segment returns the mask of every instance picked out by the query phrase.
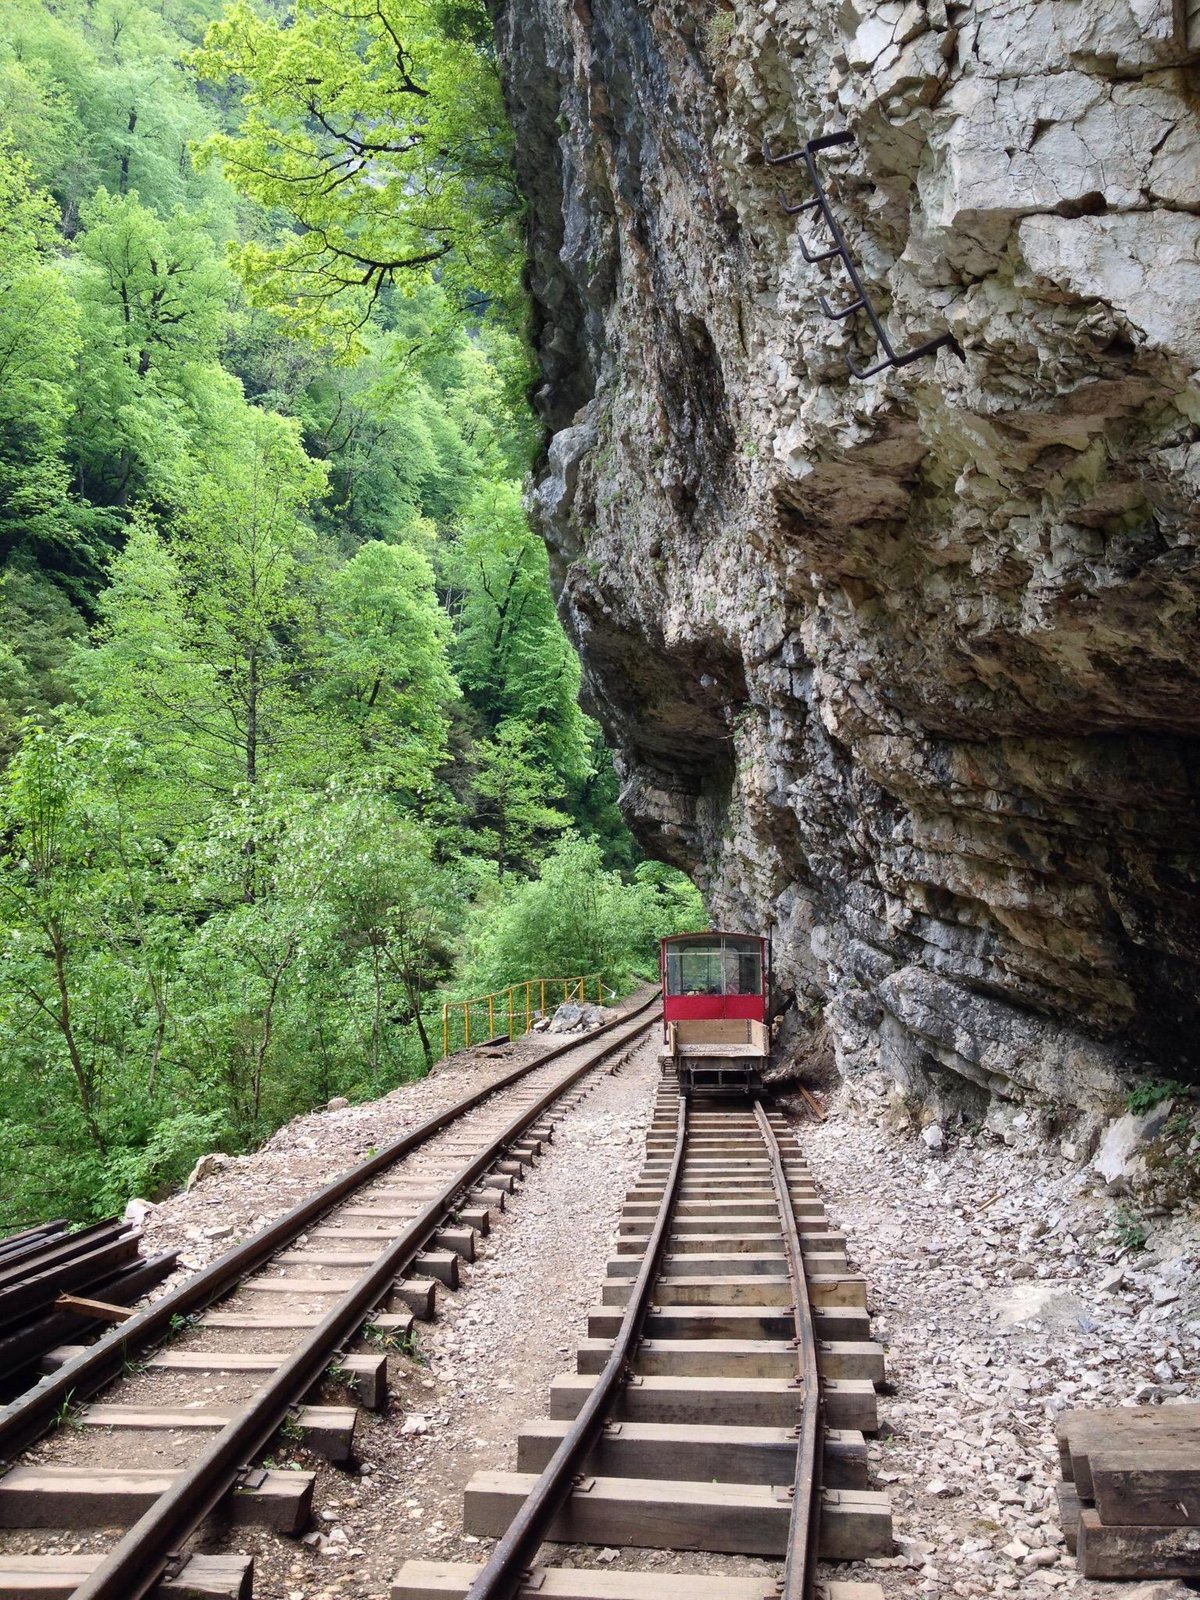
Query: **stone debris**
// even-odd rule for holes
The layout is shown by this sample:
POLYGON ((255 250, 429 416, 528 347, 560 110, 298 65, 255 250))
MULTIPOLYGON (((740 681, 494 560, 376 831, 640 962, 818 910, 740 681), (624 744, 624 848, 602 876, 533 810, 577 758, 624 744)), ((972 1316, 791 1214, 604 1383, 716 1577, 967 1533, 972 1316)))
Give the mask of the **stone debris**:
POLYGON ((1105 1179, 1111 1193, 1126 1192, 1131 1180, 1145 1172, 1144 1152, 1166 1128, 1174 1109, 1174 1100, 1166 1099, 1142 1115, 1128 1113, 1111 1121, 1105 1131, 1091 1165, 1105 1179))
POLYGON ((557 1007, 549 1024, 549 1031, 555 1033, 587 1032, 599 1027, 614 1014, 601 1006, 583 1003, 566 1002, 557 1007))
POLYGON ((897 1119, 895 1087, 877 1073, 849 1079, 831 1100, 829 1120, 801 1127, 799 1136, 834 1225, 846 1228, 852 1259, 871 1285, 874 1335, 888 1346, 887 1370, 896 1394, 880 1403, 885 1428, 870 1448, 873 1473, 891 1490, 899 1553, 872 1574, 892 1596, 1035 1599, 1057 1592, 1088 1600, 1185 1600, 1184 1586, 1089 1582, 1078 1577, 1059 1528, 1054 1487, 1060 1475, 1053 1419, 1065 1408, 1169 1404, 1200 1399, 1200 1221, 1182 1216, 1132 1217, 1123 1203, 1106 1194, 1103 1175, 1065 1160, 1059 1147, 1030 1133, 1019 1143, 1006 1143, 1001 1133, 947 1131, 944 1151, 932 1152, 915 1129, 897 1119))
POLYGON ((201 1156, 196 1162, 185 1184, 185 1190, 189 1192, 206 1179, 223 1171, 229 1166, 231 1159, 228 1155, 218 1152, 212 1152, 201 1156))

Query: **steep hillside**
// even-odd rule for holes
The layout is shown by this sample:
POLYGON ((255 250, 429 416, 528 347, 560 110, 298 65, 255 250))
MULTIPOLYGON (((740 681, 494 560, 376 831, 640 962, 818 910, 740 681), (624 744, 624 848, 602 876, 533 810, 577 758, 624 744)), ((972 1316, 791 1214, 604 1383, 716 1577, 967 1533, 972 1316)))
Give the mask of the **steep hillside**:
POLYGON ((1197 487, 1200 482, 1200 200, 1196 72, 1168 0, 779 3, 707 11, 672 0, 506 0, 497 18, 531 227, 543 381, 537 401, 553 440, 533 498, 592 701, 617 747, 627 815, 649 848, 697 873, 720 924, 774 924, 777 976, 792 997, 782 1036, 793 1047, 824 1014, 843 1068, 878 1062, 924 1096, 979 1113, 984 1094, 1105 1110, 1135 1076, 1190 1077, 1198 1059, 1197 487), (768 168, 762 156, 844 128, 857 142, 819 155, 847 239, 898 351, 949 328, 962 345, 859 382, 846 369, 878 355, 866 318, 827 319, 852 296, 838 263, 803 260, 829 243, 820 218, 781 210, 811 196, 802 166, 768 168))

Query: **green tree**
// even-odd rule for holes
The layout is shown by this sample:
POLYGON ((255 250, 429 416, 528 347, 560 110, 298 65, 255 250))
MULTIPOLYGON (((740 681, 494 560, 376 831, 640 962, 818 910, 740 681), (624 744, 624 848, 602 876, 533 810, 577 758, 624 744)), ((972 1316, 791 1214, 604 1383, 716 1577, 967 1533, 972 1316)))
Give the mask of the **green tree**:
POLYGON ((339 874, 335 890, 343 936, 351 952, 365 952, 370 981, 370 1028, 367 1053, 373 1079, 378 1080, 386 1023, 389 1016, 414 1026, 426 1066, 435 1058, 424 1015, 432 986, 452 973, 452 926, 459 899, 447 872, 433 862, 433 841, 419 825, 403 820, 376 800, 366 813, 370 824, 363 828, 363 848, 354 851, 339 874), (398 1011, 389 991, 398 985, 402 1002, 398 1011))
POLYGON ((35 560, 72 578, 94 575, 99 559, 94 526, 72 501, 63 453, 80 340, 78 311, 58 259, 57 214, 53 199, 35 186, 30 162, 8 144, 0 141, 0 554, 35 560))
POLYGON ((195 63, 204 77, 239 94, 244 116, 236 134, 214 133, 205 148, 237 189, 266 211, 287 217, 290 227, 243 243, 237 254, 238 267, 254 299, 277 307, 297 330, 321 337, 335 324, 344 331, 360 328, 384 290, 398 279, 419 283, 437 272, 463 296, 484 294, 518 302, 519 208, 510 167, 511 136, 503 111, 498 69, 486 41, 491 35, 482 5, 459 8, 472 25, 447 30, 443 10, 434 0, 297 0, 283 16, 258 14, 245 0, 236 0, 209 32, 195 63))
POLYGON ((474 786, 476 811, 473 831, 475 846, 493 860, 501 877, 513 869, 531 866, 547 843, 569 826, 571 818, 548 802, 561 793, 548 766, 537 756, 535 735, 529 725, 509 719, 498 726, 494 739, 479 741, 472 756, 476 764, 474 786))
POLYGON ((418 794, 429 789, 435 768, 446 758, 447 708, 458 692, 447 658, 448 622, 437 602, 431 563, 421 550, 373 541, 362 546, 329 580, 320 637, 312 655, 313 698, 344 733, 344 755, 340 765, 347 771, 368 766, 387 773, 393 781, 418 794))
POLYGON ((666 935, 706 926, 698 892, 680 873, 659 864, 640 867, 632 883, 604 867, 600 844, 568 833, 547 855, 535 879, 509 878, 493 894, 480 897, 468 929, 467 974, 473 992, 497 988, 535 973, 565 976, 599 970, 609 985, 623 987, 634 970, 654 971, 658 939, 666 935))
MULTIPOLYGON (((218 7, 215 3, 149 5, 136 0, 8 0, 0 24, 0 109, 14 145, 35 165, 39 181, 56 195, 68 234, 75 232, 80 207, 101 185, 117 196, 138 192, 146 204, 166 214, 178 204, 210 204, 221 201, 220 186, 193 170, 188 147, 212 131, 213 120, 178 57, 191 34, 192 17, 202 26, 218 7)), ((226 223, 232 210, 224 205, 226 223)))
POLYGON ((230 381, 216 365, 232 284, 200 217, 180 210, 163 219, 142 205, 136 194, 113 196, 102 188, 81 208, 80 265, 77 286, 86 332, 71 436, 79 480, 91 498, 125 507, 142 495, 164 506, 183 504, 195 492, 195 448, 219 428, 233 400, 230 381))

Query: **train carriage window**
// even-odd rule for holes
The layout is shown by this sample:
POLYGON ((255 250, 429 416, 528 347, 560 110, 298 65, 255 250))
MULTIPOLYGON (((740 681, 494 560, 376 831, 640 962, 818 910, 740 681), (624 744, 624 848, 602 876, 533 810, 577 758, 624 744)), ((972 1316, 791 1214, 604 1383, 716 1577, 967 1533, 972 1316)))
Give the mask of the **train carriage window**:
POLYGON ((724 957, 727 994, 757 995, 762 992, 761 948, 757 940, 741 939, 726 939, 724 957))
POLYGON ((721 955, 718 947, 676 947, 668 949, 668 993, 674 995, 720 995, 722 991, 721 955))
POLYGON ((727 937, 696 944, 672 944, 667 947, 667 994, 675 996, 759 995, 762 991, 761 947, 757 939, 727 937))

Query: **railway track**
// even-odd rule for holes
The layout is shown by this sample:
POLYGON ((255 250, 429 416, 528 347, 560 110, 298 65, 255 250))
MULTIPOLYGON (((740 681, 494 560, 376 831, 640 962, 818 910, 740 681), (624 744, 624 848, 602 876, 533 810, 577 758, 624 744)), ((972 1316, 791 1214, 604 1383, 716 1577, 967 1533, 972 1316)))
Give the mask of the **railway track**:
POLYGON ((869 1337, 864 1279, 847 1268, 844 1237, 830 1230, 804 1161, 787 1137, 782 1117, 759 1104, 684 1102, 670 1078, 659 1088, 642 1174, 626 1198, 617 1244, 573 1372, 557 1378, 550 1389, 551 1416, 525 1424, 517 1440, 517 1470, 477 1472, 465 1490, 464 1533, 498 1540, 485 1565, 409 1560, 393 1582, 392 1600, 777 1600, 884 1600, 879 1586, 818 1577, 818 1562, 892 1556, 893 1541, 888 1497, 868 1489, 865 1434, 877 1426, 875 1383, 883 1378, 883 1352, 869 1337), (702 1553, 675 1559, 675 1570, 614 1568, 611 1546, 702 1553), (705 1573, 704 1553, 762 1558, 737 1575, 705 1573), (544 1542, 572 1545, 570 1565, 538 1564, 544 1542))
POLYGON ((455 1287, 460 1259, 473 1260, 475 1241, 553 1131, 548 1117, 587 1093, 582 1080, 640 1039, 657 1019, 654 996, 583 1040, 570 1040, 454 1104, 381 1150, 86 1349, 69 1357, 57 1371, 0 1413, 0 1524, 11 1550, 0 1556, 0 1600, 128 1600, 250 1596, 252 1562, 245 1555, 188 1555, 189 1542, 211 1512, 293 1533, 302 1532, 311 1515, 314 1474, 255 1465, 282 1429, 337 1464, 351 1460, 357 1407, 382 1409, 387 1404, 387 1348, 402 1348, 414 1317, 432 1316, 438 1281, 455 1287), (33 1550, 40 1529, 72 1529, 94 1548, 54 1556, 33 1550), (345 1394, 341 1405, 307 1403, 315 1391, 332 1383, 345 1394), (21 1454, 49 1433, 32 1461, 21 1454), (194 1399, 219 1388, 220 1404, 194 1399))

